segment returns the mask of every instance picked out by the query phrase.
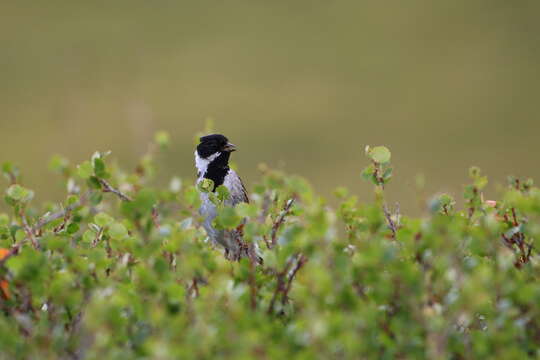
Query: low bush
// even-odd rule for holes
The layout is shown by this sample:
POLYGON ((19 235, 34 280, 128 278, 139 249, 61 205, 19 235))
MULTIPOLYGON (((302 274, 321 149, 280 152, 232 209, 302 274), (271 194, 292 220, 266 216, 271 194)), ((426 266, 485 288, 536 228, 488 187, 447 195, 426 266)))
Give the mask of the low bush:
MULTIPOLYGON (((538 246, 532 242, 540 236, 540 190, 530 182, 513 179, 497 201, 484 201, 482 191, 488 180, 475 168, 470 170, 471 184, 464 189, 465 207, 459 211, 450 195, 436 195, 429 204, 429 215, 417 218, 399 214, 399 208, 387 205, 384 188, 392 176, 389 150, 383 147, 366 148, 369 164, 361 176, 374 183, 375 199, 372 203, 361 202, 342 187, 334 192, 340 206, 332 210, 305 179, 261 166, 261 182, 251 187, 251 203, 222 209, 215 225, 233 229, 245 218, 244 242, 257 244, 264 264, 260 266, 246 258, 234 263, 225 259, 221 250, 207 242, 198 212, 200 188, 174 177, 166 188, 155 186, 155 153, 168 144, 168 135, 161 133, 133 173, 122 169, 103 152, 75 167, 62 157, 54 157, 50 166, 66 184, 67 196, 62 204, 33 204, 33 192, 21 184, 17 168, 7 163, 2 168, 9 182, 4 197, 12 212, 0 216, 0 357, 6 359, 173 359, 177 358, 376 359, 519 359, 540 357, 540 272, 538 246)), ((219 204, 228 194, 220 190, 213 199, 219 204)))

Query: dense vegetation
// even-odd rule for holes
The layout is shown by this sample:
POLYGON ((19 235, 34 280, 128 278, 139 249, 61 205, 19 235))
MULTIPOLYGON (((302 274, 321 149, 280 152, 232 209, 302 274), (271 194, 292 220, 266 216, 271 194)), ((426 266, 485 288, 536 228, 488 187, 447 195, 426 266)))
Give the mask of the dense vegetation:
MULTIPOLYGON (((168 135, 160 133, 134 172, 126 172, 104 153, 96 153, 91 159, 75 167, 62 157, 54 157, 50 166, 65 182, 68 195, 62 204, 33 204, 33 192, 21 184, 18 168, 6 163, 2 169, 9 182, 4 197, 12 212, 0 216, 0 358, 73 359, 273 358, 474 359, 485 358, 518 359, 540 357, 540 258, 534 240, 540 236, 540 190, 529 181, 510 179, 508 188, 496 202, 483 200, 482 190, 488 181, 476 168, 470 169, 471 183, 464 189, 465 207, 459 211, 450 195, 436 195, 429 204, 429 216, 414 218, 399 214, 399 207, 388 206, 384 190, 392 175, 389 152, 384 146, 365 149, 370 163, 361 176, 374 183, 375 199, 372 203, 361 202, 342 188, 335 191, 341 205, 333 211, 304 179, 261 166, 261 182, 251 187, 251 203, 222 209, 215 225, 234 229, 245 217, 244 242, 258 245, 264 264, 260 266, 247 259, 232 263, 207 242, 197 211, 200 191, 208 191, 208 183, 197 188, 174 177, 168 186, 156 186, 155 154, 169 143, 168 135)), ((213 198, 218 205, 229 195, 220 187, 213 198)))

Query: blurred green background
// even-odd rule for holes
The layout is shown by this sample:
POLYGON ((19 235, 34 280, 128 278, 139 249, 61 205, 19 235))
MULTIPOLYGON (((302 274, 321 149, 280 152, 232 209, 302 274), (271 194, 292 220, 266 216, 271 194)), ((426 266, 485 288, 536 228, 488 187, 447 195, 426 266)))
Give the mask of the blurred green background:
POLYGON ((390 198, 402 202, 402 208, 415 212, 415 174, 424 173, 427 181, 426 193, 440 191, 459 192, 466 181, 468 166, 479 165, 494 183, 503 183, 507 174, 540 178, 539 156, 540 32, 540 2, 536 1, 327 1, 0 1, 0 161, 12 160, 22 168, 26 185, 35 189, 40 200, 60 199, 64 191, 55 175, 48 173, 48 159, 54 154, 64 154, 75 163, 87 158, 96 150, 112 150, 114 157, 127 166, 133 166, 157 129, 170 131, 174 146, 162 157, 164 178, 175 174, 193 179, 193 137, 209 116, 215 119, 216 130, 227 135, 241 150, 233 156, 248 186, 258 180, 257 163, 264 162, 307 177, 327 196, 335 186, 346 185, 362 196, 371 198, 369 185, 360 179, 360 170, 368 163, 363 153, 364 145, 387 145, 392 150, 396 176, 389 188, 390 198))

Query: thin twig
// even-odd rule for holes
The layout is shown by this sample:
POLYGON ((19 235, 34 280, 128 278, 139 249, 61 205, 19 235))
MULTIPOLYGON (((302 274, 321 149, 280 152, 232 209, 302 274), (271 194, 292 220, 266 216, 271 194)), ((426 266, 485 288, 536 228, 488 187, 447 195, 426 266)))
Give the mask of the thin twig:
POLYGON ((56 234, 60 232, 65 229, 70 218, 70 212, 66 212, 62 223, 60 225, 53 229, 53 232, 56 234))
POLYGON ((8 176, 10 185, 13 185, 17 183, 17 179, 15 174, 12 172, 8 172, 7 174, 8 176))
POLYGON ((18 252, 22 244, 20 243, 16 243, 18 244, 13 245, 8 253, 1 259, 0 260, 0 267, 11 257, 17 255, 18 252))
POLYGON ((24 230, 30 240, 35 249, 39 248, 39 244, 34 234, 33 230, 29 225, 25 214, 23 210, 22 212, 21 210, 20 215, 24 230))
POLYGON ((103 234, 103 228, 100 228, 98 232, 92 242, 92 244, 91 244, 93 248, 96 247, 99 242, 100 241, 103 234))
POLYGON ((198 280, 194 277, 192 280, 192 284, 191 285, 188 289, 188 296, 192 297, 194 298, 199 296, 198 280))
POLYGON ((114 194, 124 201, 130 202, 132 201, 131 197, 130 197, 119 190, 113 187, 105 180, 101 178, 98 178, 98 180, 102 186, 102 191, 105 192, 109 192, 114 194))
POLYGON ((283 292, 285 284, 284 279, 286 275, 291 267, 294 259, 294 257, 291 257, 287 262, 284 269, 279 273, 277 275, 277 285, 270 303, 267 312, 268 314, 272 314, 274 310, 275 303, 279 294, 279 293, 283 292))
POLYGON ((307 261, 307 259, 303 254, 299 254, 297 258, 297 262, 295 267, 290 275, 286 286, 283 292, 282 299, 282 303, 284 306, 288 299, 288 294, 292 286, 292 283, 297 273, 304 265, 307 261))
POLYGON ((519 223, 517 219, 515 208, 512 207, 511 209, 513 220, 513 224, 515 227, 519 226, 519 223))
POLYGON ((157 205, 154 205, 152 209, 152 219, 154 226, 158 229, 160 229, 160 224, 159 213, 157 207, 157 205))
POLYGON ((263 200, 262 206, 262 210, 259 217, 259 222, 264 223, 265 220, 267 215, 268 215, 268 212, 271 200, 270 196, 267 194, 269 193, 265 193, 263 200))
POLYGON ((90 190, 80 197, 79 201, 55 213, 51 214, 46 217, 42 218, 36 223, 32 229, 34 233, 42 228, 48 224, 58 219, 65 217, 69 213, 85 203, 92 192, 90 190))
MULTIPOLYGON (((257 306, 257 290, 255 274, 256 269, 256 264, 254 259, 250 258, 249 265, 249 270, 248 281, 250 289, 250 305, 252 310, 255 310, 257 306)), ((253 248, 253 244, 249 244, 250 248, 253 248)))
POLYGON ((275 222, 274 223, 272 227, 271 238, 271 247, 275 246, 277 242, 277 234, 279 229, 284 222, 286 217, 289 213, 292 206, 295 201, 295 196, 287 201, 285 206, 275 222))
MULTIPOLYGON (((398 229, 398 224, 393 220, 391 215, 386 204, 383 207, 383 211, 387 221, 389 227, 392 232, 392 237, 395 241, 396 238, 396 234, 398 229)), ((398 214, 397 215, 399 220, 399 206, 397 209, 398 214)))

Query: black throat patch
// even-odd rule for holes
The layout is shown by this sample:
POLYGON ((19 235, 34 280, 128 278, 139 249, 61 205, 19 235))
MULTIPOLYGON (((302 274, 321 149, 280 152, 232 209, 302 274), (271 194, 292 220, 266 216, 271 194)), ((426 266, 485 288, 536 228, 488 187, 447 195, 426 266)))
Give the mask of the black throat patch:
POLYGON ((213 192, 218 186, 223 185, 225 177, 230 169, 228 165, 229 158, 230 156, 230 152, 222 152, 219 156, 210 163, 209 163, 204 177, 213 181, 214 185, 213 192))

